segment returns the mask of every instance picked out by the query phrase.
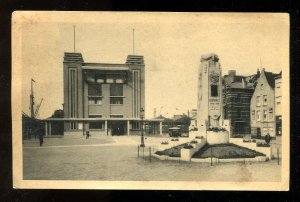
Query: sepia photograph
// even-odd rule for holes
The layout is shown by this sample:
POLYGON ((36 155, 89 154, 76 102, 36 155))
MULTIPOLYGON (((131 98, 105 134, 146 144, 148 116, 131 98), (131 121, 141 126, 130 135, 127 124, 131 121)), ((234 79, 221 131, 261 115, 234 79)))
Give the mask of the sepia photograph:
POLYGON ((192 190, 252 190, 289 191, 290 144, 289 93, 290 62, 289 43, 290 32, 289 15, 285 13, 234 13, 154 12, 70 12, 48 11, 15 11, 12 16, 12 80, 13 184, 14 188, 53 189, 192 190))

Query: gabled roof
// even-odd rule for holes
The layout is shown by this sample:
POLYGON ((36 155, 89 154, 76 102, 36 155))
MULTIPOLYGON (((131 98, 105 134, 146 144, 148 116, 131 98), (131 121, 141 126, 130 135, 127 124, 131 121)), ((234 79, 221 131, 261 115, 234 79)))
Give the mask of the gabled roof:
POLYGON ((281 71, 279 74, 275 74, 271 72, 265 72, 267 71, 264 72, 268 83, 274 90, 275 86, 275 77, 277 77, 281 75, 281 71))

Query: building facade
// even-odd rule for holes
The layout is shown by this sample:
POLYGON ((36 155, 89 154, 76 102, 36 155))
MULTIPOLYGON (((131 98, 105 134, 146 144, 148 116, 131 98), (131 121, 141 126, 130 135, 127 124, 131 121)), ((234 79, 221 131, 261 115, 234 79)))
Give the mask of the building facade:
POLYGON ((228 119, 230 124, 231 137, 238 137, 243 136, 251 133, 250 118, 250 104, 252 95, 253 95, 256 78, 255 76, 246 77, 244 76, 240 76, 236 75, 236 71, 230 70, 227 75, 224 75, 223 80, 223 105, 224 119, 228 119))
MULTIPOLYGON (((140 134, 142 125, 156 125, 157 130, 153 133, 161 133, 161 120, 150 120, 144 119, 145 97, 145 66, 143 56, 128 55, 125 64, 95 63, 89 63, 84 61, 81 53, 65 53, 63 65, 64 91, 64 132, 83 132, 88 131, 95 134, 114 135, 119 135, 140 134)), ((54 121, 49 119, 47 122, 54 121)))
POLYGON ((198 81, 198 105, 197 112, 198 110, 197 127, 200 132, 206 132, 209 127, 219 127, 222 119, 222 79, 221 67, 218 56, 215 54, 210 54, 208 55, 202 55, 201 59, 201 63, 199 68, 198 81))
POLYGON ((264 68, 263 68, 260 73, 255 90, 251 99, 251 134, 258 136, 264 136, 268 134, 273 137, 276 135, 275 129, 275 89, 274 91, 275 85, 275 78, 279 75, 270 72, 266 72, 264 68))
POLYGON ((282 134, 282 115, 281 108, 282 94, 281 90, 282 86, 282 76, 280 72, 280 75, 276 77, 275 78, 275 107, 276 125, 276 134, 277 136, 281 136, 282 134))

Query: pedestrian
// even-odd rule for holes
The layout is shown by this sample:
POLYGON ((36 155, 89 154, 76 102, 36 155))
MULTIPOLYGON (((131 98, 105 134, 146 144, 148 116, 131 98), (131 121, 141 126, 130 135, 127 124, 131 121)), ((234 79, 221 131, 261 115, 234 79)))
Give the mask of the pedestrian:
POLYGON ((265 137, 265 141, 267 144, 268 146, 271 140, 271 137, 268 132, 265 137))
POLYGON ((43 142, 44 134, 41 132, 39 132, 39 138, 40 146, 43 146, 43 142))
POLYGON ((86 139, 89 139, 90 135, 89 131, 87 131, 86 134, 86 139))

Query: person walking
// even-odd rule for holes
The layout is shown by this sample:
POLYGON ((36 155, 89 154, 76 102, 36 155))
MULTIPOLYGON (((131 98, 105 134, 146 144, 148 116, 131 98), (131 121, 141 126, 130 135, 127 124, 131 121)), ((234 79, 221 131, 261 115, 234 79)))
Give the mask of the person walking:
POLYGON ((43 146, 43 142, 44 134, 41 132, 39 132, 39 140, 40 146, 43 146))
POLYGON ((89 131, 87 131, 86 134, 86 139, 89 139, 90 135, 89 131))

